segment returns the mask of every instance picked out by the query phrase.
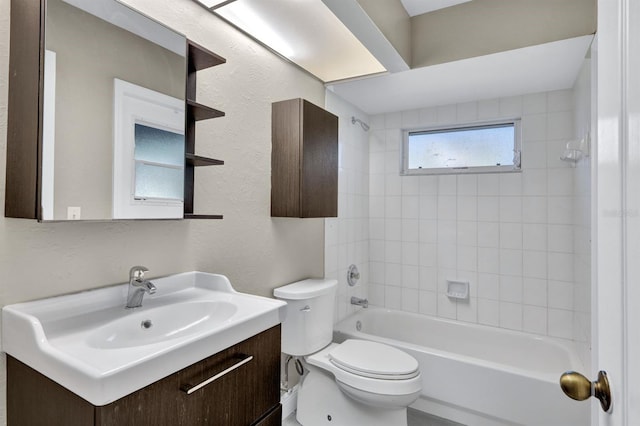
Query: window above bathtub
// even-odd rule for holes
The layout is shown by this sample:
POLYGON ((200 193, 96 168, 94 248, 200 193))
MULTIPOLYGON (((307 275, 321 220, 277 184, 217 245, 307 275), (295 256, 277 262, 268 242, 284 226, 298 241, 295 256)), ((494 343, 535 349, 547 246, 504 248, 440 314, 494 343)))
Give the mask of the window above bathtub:
POLYGON ((401 174, 405 175, 428 174, 494 173, 499 172, 520 172, 521 134, 520 119, 511 119, 462 125, 431 127, 427 128, 407 129, 403 131, 402 167, 401 174))

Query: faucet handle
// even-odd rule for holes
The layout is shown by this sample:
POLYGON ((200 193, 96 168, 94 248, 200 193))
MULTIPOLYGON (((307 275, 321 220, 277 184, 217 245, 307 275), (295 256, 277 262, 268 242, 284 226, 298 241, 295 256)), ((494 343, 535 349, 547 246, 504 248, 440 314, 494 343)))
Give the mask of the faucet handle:
POLYGON ((149 271, 149 269, 143 266, 133 266, 130 270, 129 274, 130 280, 142 281, 144 277, 144 273, 148 271, 149 271))

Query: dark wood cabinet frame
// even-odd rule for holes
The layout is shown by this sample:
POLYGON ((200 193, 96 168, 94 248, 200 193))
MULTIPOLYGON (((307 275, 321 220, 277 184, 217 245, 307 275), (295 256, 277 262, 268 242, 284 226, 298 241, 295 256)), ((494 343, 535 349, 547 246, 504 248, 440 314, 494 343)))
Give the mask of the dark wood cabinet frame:
POLYGON ((5 205, 5 217, 36 219, 40 217, 40 191, 42 160, 41 141, 42 137, 44 66, 44 49, 40 49, 44 42, 44 31, 45 13, 44 0, 12 0, 10 20, 10 54, 9 69, 7 143, 5 205))

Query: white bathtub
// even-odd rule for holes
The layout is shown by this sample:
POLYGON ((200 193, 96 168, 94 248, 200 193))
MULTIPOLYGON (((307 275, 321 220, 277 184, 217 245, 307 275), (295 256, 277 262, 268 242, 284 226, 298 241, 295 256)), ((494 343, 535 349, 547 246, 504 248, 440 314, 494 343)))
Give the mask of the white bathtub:
POLYGON ((419 361, 423 379, 423 394, 411 407, 440 417, 472 426, 514 425, 551 426, 583 426, 589 424, 590 403, 573 401, 564 395, 558 383, 560 375, 567 370, 584 370, 570 343, 554 339, 479 325, 456 322, 422 315, 369 307, 338 323, 334 329, 334 340, 340 342, 348 338, 354 338, 379 341, 402 349, 419 361), (356 329, 360 322, 360 332, 356 329))

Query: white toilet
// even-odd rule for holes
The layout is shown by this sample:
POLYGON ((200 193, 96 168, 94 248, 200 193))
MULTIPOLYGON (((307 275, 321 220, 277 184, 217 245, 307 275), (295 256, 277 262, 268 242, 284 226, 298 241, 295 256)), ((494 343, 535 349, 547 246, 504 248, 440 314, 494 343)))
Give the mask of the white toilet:
POLYGON ((407 426, 407 406, 417 399, 421 391, 421 379, 417 361, 409 355, 391 346, 364 340, 347 340, 340 344, 332 343, 335 296, 337 280, 308 279, 274 289, 274 296, 287 302, 286 316, 282 326, 282 352, 291 355, 304 357, 305 372, 300 385, 298 396, 297 421, 304 426, 328 425, 333 426, 377 425, 392 426, 407 426))

